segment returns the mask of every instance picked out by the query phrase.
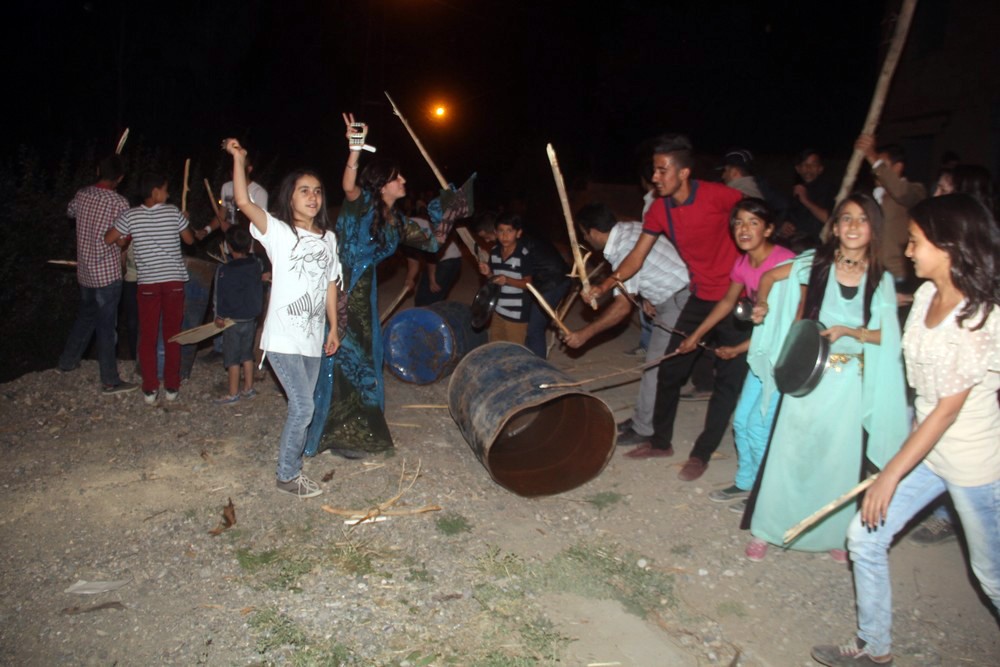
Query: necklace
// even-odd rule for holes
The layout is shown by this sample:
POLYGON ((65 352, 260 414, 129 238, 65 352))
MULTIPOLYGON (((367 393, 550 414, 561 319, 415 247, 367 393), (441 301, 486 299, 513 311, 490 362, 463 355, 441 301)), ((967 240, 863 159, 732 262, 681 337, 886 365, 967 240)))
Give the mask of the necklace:
POLYGON ((850 270, 863 270, 867 265, 867 261, 863 259, 858 260, 845 257, 839 249, 835 253, 835 262, 850 270))

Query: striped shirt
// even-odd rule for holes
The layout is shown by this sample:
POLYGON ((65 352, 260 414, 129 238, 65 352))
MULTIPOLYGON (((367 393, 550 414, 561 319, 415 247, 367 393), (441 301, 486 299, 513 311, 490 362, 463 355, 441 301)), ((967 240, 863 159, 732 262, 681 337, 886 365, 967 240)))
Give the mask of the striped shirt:
MULTIPOLYGON (((661 235, 657 239, 639 271, 624 283, 630 293, 640 295, 654 305, 665 303, 673 295, 688 285, 689 281, 688 271, 672 243, 666 237, 661 235)), ((619 222, 610 231, 603 253, 605 257, 613 267, 617 268, 635 246, 642 231, 642 222, 619 222)))
POLYGON ((152 207, 140 206, 127 210, 114 222, 115 229, 124 236, 131 236, 138 274, 138 285, 188 280, 188 273, 181 249, 180 233, 188 226, 188 222, 177 207, 169 204, 157 204, 152 207))
MULTIPOLYGON (((489 265, 494 275, 501 275, 520 280, 531 276, 531 268, 528 251, 520 240, 509 257, 505 259, 502 256, 502 248, 498 242, 490 253, 489 265)), ((500 293, 495 312, 508 320, 516 322, 527 322, 529 313, 526 302, 527 290, 507 284, 500 287, 500 293)))
POLYGON ((76 219, 77 267, 77 276, 79 284, 84 287, 95 288, 105 287, 122 278, 121 251, 116 245, 109 245, 104 242, 104 236, 118 217, 129 208, 127 200, 113 189, 94 185, 81 188, 67 206, 67 216, 76 219))

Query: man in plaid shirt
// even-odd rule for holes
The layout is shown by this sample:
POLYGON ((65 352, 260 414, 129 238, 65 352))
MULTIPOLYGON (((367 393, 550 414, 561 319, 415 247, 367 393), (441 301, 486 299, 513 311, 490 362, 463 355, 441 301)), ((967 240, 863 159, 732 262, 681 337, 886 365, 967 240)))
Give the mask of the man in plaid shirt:
POLYGON ((122 289, 122 265, 120 247, 105 244, 104 236, 119 215, 129 208, 128 201, 115 191, 124 176, 122 163, 118 155, 112 155, 99 162, 97 182, 78 191, 68 206, 66 215, 76 219, 77 253, 77 276, 81 293, 81 302, 76 320, 71 330, 58 364, 60 371, 68 372, 79 367, 81 359, 95 333, 102 389, 104 394, 115 394, 135 390, 137 385, 123 381, 119 376, 117 364, 117 315, 122 289))

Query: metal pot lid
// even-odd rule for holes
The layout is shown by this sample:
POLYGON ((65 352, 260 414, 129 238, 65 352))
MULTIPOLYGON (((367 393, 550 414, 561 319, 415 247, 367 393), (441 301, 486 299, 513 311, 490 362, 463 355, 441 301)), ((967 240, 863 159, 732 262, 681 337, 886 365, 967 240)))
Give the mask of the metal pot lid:
POLYGON ((481 329, 488 324, 494 311, 500 296, 500 286, 490 280, 480 288, 475 297, 471 306, 472 318, 472 326, 476 329, 481 329))
POLYGON ((799 320, 792 324, 774 368, 775 383, 779 391, 787 395, 799 397, 809 394, 819 383, 828 359, 830 347, 830 341, 819 333, 827 327, 815 320, 799 320))

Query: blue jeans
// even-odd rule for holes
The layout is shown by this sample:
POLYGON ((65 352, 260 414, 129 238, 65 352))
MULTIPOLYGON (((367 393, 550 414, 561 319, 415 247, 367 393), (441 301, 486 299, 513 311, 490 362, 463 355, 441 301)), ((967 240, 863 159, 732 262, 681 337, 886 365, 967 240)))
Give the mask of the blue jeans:
POLYGON ((888 560, 888 550, 895 535, 908 523, 911 518, 945 491, 950 493, 965 534, 972 568, 984 592, 1000 612, 1000 480, 975 487, 963 487, 948 483, 932 471, 925 463, 921 463, 900 482, 888 507, 885 524, 872 532, 860 523, 860 513, 853 519, 848 531, 848 546, 853 564, 859 628, 858 637, 867 642, 873 655, 884 655, 891 652, 892 607, 888 560))
MULTIPOLYGON (((549 316, 543 312, 536 299, 526 292, 526 304, 530 300, 528 325, 524 345, 537 356, 543 359, 547 359, 547 352, 546 331, 550 321, 549 316)), ((566 280, 540 292, 550 306, 555 310, 569 289, 570 282, 566 280)))
POLYGON ((321 358, 273 352, 268 352, 267 357, 288 398, 288 413, 280 440, 277 470, 277 480, 281 482, 292 481, 302 472, 306 433, 313 416, 314 409, 313 394, 319 374, 321 358))
POLYGON ((73 325, 58 363, 62 370, 72 370, 78 366, 92 338, 96 334, 96 341, 101 383, 106 386, 115 386, 121 382, 117 366, 117 315, 122 289, 122 280, 118 280, 106 286, 98 288, 80 286, 81 300, 77 317, 73 325))
POLYGON ((734 413, 733 422, 734 441, 738 456, 738 466, 733 485, 747 491, 753 488, 768 444, 778 405, 780 394, 776 391, 772 393, 769 404, 762 415, 762 383, 754 373, 748 371, 741 395, 734 413))

